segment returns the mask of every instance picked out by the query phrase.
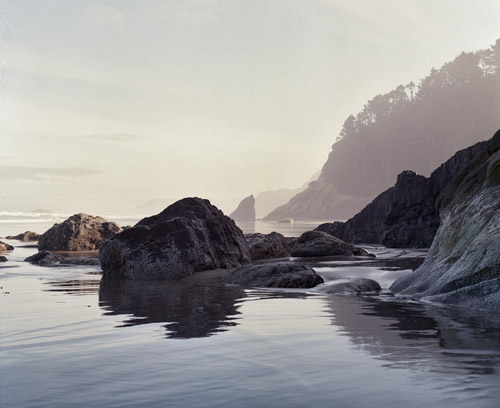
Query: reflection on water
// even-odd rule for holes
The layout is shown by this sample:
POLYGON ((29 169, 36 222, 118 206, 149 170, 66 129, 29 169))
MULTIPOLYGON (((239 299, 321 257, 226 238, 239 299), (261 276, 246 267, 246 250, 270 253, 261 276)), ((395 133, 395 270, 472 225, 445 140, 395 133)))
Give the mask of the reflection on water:
MULTIPOLYGON (((220 284, 216 274, 180 282, 151 282, 124 280, 100 280, 97 272, 78 269, 38 269, 50 272, 50 277, 41 284, 49 299, 38 296, 39 303, 23 315, 30 323, 15 318, 21 303, 15 305, 5 321, 8 327, 0 354, 5 359, 27 349, 40 354, 27 354, 28 365, 13 363, 6 378, 27 377, 31 385, 15 388, 18 406, 37 406, 39 395, 45 402, 59 399, 60 403, 46 405, 61 407, 71 405, 59 387, 50 387, 27 369, 35 364, 40 373, 48 370, 59 373, 54 379, 68 381, 65 390, 81 387, 83 377, 86 382, 86 394, 95 396, 95 402, 116 401, 115 406, 123 406, 132 398, 142 395, 143 405, 160 405, 165 401, 173 402, 171 406, 299 406, 331 407, 334 400, 341 407, 433 406, 446 407, 494 407, 500 397, 500 320, 455 308, 398 301, 390 296, 331 296, 312 291, 245 289, 220 284), (121 384, 128 393, 116 393, 106 384, 123 381, 130 372, 148 373, 146 377, 121 384), (171 373, 165 367, 175 367, 175 377, 171 373), (172 341, 172 339, 197 339, 193 341, 172 341), (25 396, 33 403, 23 404, 25 396)), ((314 263, 330 280, 361 273, 377 278, 390 274, 404 273, 422 259, 343 260, 337 258, 314 263)), ((10 287, 11 294, 4 296, 4 301, 13 301, 24 293, 10 287)), ((31 277, 17 282, 24 288, 31 277)), ((81 406, 89 406, 91 402, 83 397, 81 406)))
POLYGON ((226 331, 231 327, 238 324, 239 307, 244 302, 262 299, 285 298, 305 298, 307 294, 251 290, 244 290, 239 287, 214 284, 183 282, 157 282, 103 279, 101 283, 99 293, 99 306, 105 310, 105 315, 128 315, 119 327, 123 327, 153 323, 166 323, 166 338, 182 338, 205 337, 226 331))
POLYGON ((384 362, 386 367, 416 369, 439 373, 492 374, 498 373, 500 362, 500 319, 481 317, 458 309, 414 303, 397 302, 389 299, 365 298, 350 298, 346 297, 341 300, 334 298, 325 300, 332 317, 332 324, 340 328, 343 335, 347 336, 355 347, 369 353, 384 362))
POLYGON ((238 313, 238 302, 245 297, 245 292, 241 288, 216 285, 188 284, 181 282, 157 282, 103 279, 99 291, 99 306, 106 311, 106 315, 129 315, 123 322, 123 327, 144 324, 169 322, 165 325, 167 338, 182 338, 205 337, 227 330, 227 328, 236 325, 235 320, 238 313))

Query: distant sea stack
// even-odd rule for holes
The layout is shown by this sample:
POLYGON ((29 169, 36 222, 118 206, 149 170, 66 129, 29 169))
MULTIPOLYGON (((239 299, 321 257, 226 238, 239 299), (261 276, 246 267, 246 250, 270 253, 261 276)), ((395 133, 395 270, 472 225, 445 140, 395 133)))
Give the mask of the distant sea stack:
POLYGON ((498 131, 485 149, 476 156, 448 185, 439 196, 436 204, 441 220, 441 224, 425 261, 415 272, 394 282, 390 289, 400 295, 407 295, 413 298, 460 305, 468 308, 493 309, 500 312, 500 131, 498 131))
POLYGON ((417 84, 412 82, 400 86, 384 95, 377 95, 365 105, 364 109, 355 116, 351 115, 347 118, 317 181, 310 183, 307 189, 291 198, 288 203, 277 208, 267 215, 263 220, 276 221, 286 218, 298 220, 344 220, 352 217, 369 203, 377 195, 391 187, 398 174, 409 168, 425 177, 457 151, 484 140, 497 130, 500 107, 500 69, 498 65, 500 49, 498 45, 473 53, 462 53, 454 61, 447 63, 439 70, 434 69, 417 84), (474 112, 470 116, 463 112, 474 112), (488 69, 480 69, 483 64, 488 69))
POLYGON ((238 222, 255 222, 255 199, 253 195, 250 195, 242 200, 236 209, 231 213, 229 217, 238 222))
POLYGON ((359 213, 346 222, 338 222, 321 224, 316 230, 323 231, 343 240, 355 244, 378 244, 393 248, 426 248, 430 247, 439 225, 439 217, 435 209, 436 200, 440 193, 459 172, 480 152, 488 146, 488 142, 484 141, 458 152, 433 172, 429 178, 419 175, 412 171, 405 171, 398 175, 396 184, 392 187, 379 195, 359 213))
POLYGON ((158 214, 141 220, 133 227, 125 230, 111 239, 104 242, 99 249, 99 256, 104 278, 124 278, 138 280, 178 280, 200 271, 222 268, 226 269, 250 264, 251 258, 249 248, 241 230, 236 226, 235 222, 207 200, 195 197, 189 197, 174 203, 158 214))
POLYGON ((115 222, 109 222, 103 218, 82 213, 71 216, 61 223, 56 224, 38 238, 38 250, 61 251, 88 251, 97 250, 102 242, 112 237, 122 230, 115 222))

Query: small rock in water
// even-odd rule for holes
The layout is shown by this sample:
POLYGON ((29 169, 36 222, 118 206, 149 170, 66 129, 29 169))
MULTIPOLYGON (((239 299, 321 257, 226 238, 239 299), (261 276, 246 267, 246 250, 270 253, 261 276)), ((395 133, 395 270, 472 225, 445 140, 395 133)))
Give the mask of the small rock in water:
POLYGON ((257 264, 249 266, 242 267, 228 271, 222 278, 222 282, 230 284, 234 284, 246 286, 282 288, 311 288, 325 281, 309 266, 304 264, 292 262, 276 262, 274 263, 257 264))
POLYGON ((40 235, 37 233, 30 231, 26 231, 26 232, 19 234, 15 236, 8 236, 5 238, 9 239, 18 240, 22 242, 31 242, 38 241, 38 239, 40 235))
POLYGON ((290 251, 291 255, 295 257, 310 257, 333 256, 373 256, 361 248, 355 246, 347 243, 322 231, 307 231, 300 236, 296 244, 290 251))
POLYGON ((14 247, 1 241, 0 242, 0 252, 10 251, 14 250, 14 247))
POLYGON ((379 292, 382 290, 380 284, 374 280, 365 278, 360 278, 347 282, 342 282, 325 286, 319 291, 330 294, 359 294, 379 292))
POLYGON ((52 266, 57 263, 63 260, 65 258, 61 255, 52 254, 49 250, 43 250, 25 259, 25 261, 34 264, 42 266, 52 266))

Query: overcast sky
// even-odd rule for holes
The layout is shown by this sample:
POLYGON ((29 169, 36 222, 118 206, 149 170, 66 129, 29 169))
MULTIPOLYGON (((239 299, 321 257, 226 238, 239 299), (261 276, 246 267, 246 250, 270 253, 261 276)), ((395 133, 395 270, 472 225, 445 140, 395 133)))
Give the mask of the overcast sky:
POLYGON ((41 207, 61 212, 123 213, 153 198, 174 199, 195 195, 207 198, 229 213, 243 197, 265 190, 300 186, 322 167, 347 115, 358 112, 367 100, 404 82, 415 81, 461 52, 486 48, 500 36, 500 0, 268 0, 46 1, 0 0, 0 62, 0 210, 30 210, 41 207))

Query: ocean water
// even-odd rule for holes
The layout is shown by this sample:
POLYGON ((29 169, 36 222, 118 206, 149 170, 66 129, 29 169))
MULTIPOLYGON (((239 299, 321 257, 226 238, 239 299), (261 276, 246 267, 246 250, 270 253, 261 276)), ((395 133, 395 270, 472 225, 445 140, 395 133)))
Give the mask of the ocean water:
MULTIPOLYGON (((37 249, 16 241, 7 241, 17 247, 6 255, 9 260, 0 266, 0 407, 7 407, 254 407, 460 407, 497 407, 500 396, 500 319, 496 316, 436 305, 398 301, 385 291, 381 296, 323 295, 319 288, 308 290, 263 290, 221 285, 215 273, 204 273, 184 282, 156 282, 102 281, 98 267, 42 268, 22 261, 37 249)), ((340 280, 360 276, 374 278, 386 289, 394 279, 408 273, 422 262, 424 251, 394 251, 371 247, 377 260, 330 258, 309 260, 328 285, 340 280)), ((26 220, 0 223, 0 236, 44 228, 54 222, 40 218, 37 223, 26 220)))

